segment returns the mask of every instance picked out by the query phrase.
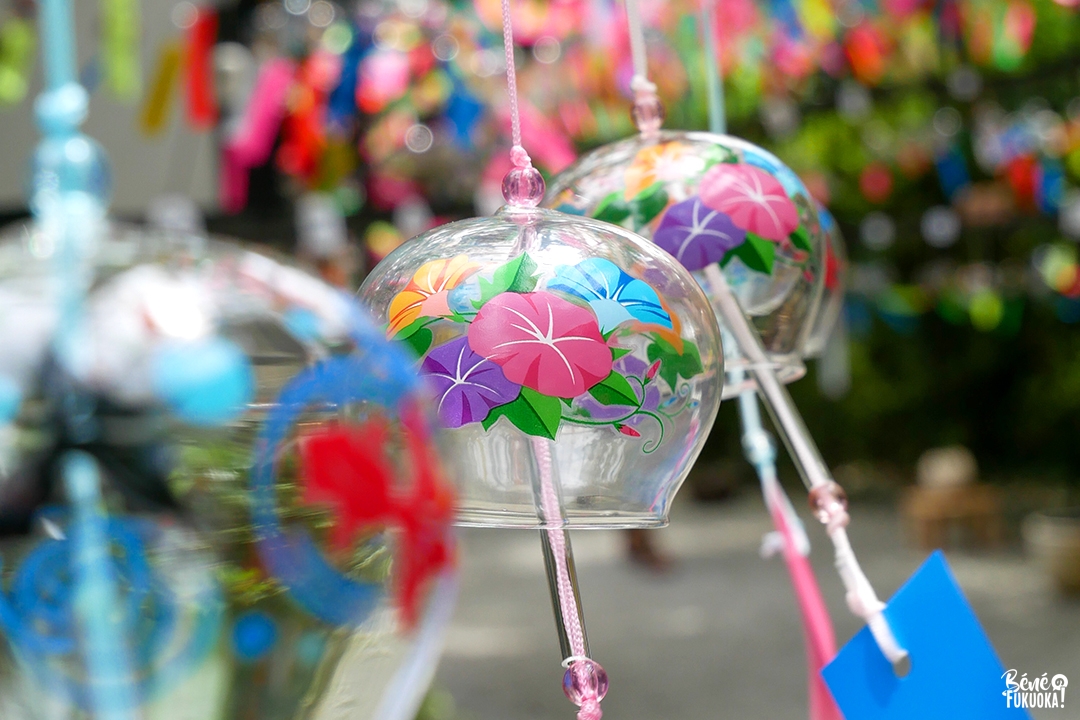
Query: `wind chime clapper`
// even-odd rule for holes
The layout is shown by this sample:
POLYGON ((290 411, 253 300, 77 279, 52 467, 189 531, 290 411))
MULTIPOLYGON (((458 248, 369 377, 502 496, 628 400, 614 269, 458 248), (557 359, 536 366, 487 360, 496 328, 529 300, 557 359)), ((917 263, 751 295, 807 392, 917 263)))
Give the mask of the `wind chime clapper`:
MULTIPOLYGON (((73 9, 70 0, 44 0, 40 3, 46 87, 34 105, 42 139, 34 157, 30 206, 43 231, 56 239, 53 272, 59 305, 59 320, 53 340, 54 353, 62 366, 73 367, 80 355, 78 329, 89 278, 86 265, 101 232, 109 191, 109 174, 103 150, 79 130, 88 108, 88 94, 76 81, 73 9)), ((95 720, 133 720, 131 659, 123 637, 124 630, 111 610, 118 605, 117 579, 109 559, 110 551, 98 464, 92 456, 79 450, 67 450, 61 458, 60 470, 72 514, 71 535, 75 550, 72 557, 73 609, 88 674, 88 704, 95 720)), ((78 443, 92 441, 97 430, 79 395, 65 398, 65 420, 78 443)))
POLYGON ((857 561, 846 532, 848 521, 846 494, 832 476, 786 388, 778 379, 758 335, 743 312, 718 267, 712 266, 705 271, 713 293, 714 307, 748 363, 746 369, 753 378, 759 393, 809 492, 810 506, 815 516, 825 527, 835 549, 836 566, 846 590, 846 600, 850 610, 866 621, 880 650, 893 666, 898 675, 906 675, 911 662, 907 652, 900 646, 883 614, 884 604, 880 601, 857 561))
MULTIPOLYGON (((571 541, 558 489, 550 441, 532 437, 531 443, 537 466, 533 490, 539 516, 545 528, 541 530, 541 546, 564 667, 563 689, 568 699, 579 707, 578 720, 598 720, 603 716, 599 705, 608 690, 608 677, 602 666, 590 657, 583 609, 581 601, 571 541)), ((514 119, 511 154, 512 166, 503 180, 502 191, 509 210, 528 211, 536 208, 543 198, 546 189, 543 178, 522 146, 517 126, 516 89, 512 33, 509 28, 509 16, 504 5, 504 23, 507 69, 514 119)))

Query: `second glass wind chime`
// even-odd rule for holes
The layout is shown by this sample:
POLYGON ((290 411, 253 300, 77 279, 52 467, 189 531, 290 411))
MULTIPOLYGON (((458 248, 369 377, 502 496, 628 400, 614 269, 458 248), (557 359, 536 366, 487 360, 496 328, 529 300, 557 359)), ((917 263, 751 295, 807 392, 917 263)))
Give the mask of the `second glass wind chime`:
POLYGON ((714 420, 721 398, 723 362, 718 324, 706 296, 689 272, 665 251, 630 230, 597 220, 539 208, 546 186, 520 142, 509 3, 504 1, 502 11, 513 133, 512 168, 502 183, 506 205, 495 216, 451 223, 412 239, 382 261, 360 289, 360 298, 387 324, 389 335, 408 341, 417 351, 448 441, 447 456, 460 465, 459 523, 466 526, 539 528, 564 661, 564 690, 583 720, 597 720, 608 683, 606 672, 590 656, 568 529, 643 528, 666 525, 669 505, 701 449, 714 420))
POLYGON ((637 0, 625 0, 634 74, 630 84, 634 97, 632 114, 640 134, 593 150, 553 179, 545 203, 550 207, 631 227, 670 253, 693 274, 709 296, 719 319, 727 366, 724 398, 739 396, 745 454, 759 475, 765 500, 778 531, 802 615, 807 641, 810 718, 820 720, 840 717, 819 672, 835 653, 835 640, 829 615, 806 557, 809 545, 776 475, 774 442, 762 426, 754 391, 762 397, 810 492, 811 509, 826 528, 836 552, 836 565, 846 589, 849 609, 867 622, 883 655, 903 673, 907 657, 882 614, 883 606, 859 566, 845 532, 848 519, 843 490, 833 481, 784 385, 804 375, 803 357, 819 352, 839 311, 838 264, 844 257, 834 222, 814 201, 797 175, 769 152, 724 133, 722 86, 716 67, 715 8, 706 0, 702 9, 711 132, 661 131, 664 115, 654 84, 648 80, 645 38, 637 0))

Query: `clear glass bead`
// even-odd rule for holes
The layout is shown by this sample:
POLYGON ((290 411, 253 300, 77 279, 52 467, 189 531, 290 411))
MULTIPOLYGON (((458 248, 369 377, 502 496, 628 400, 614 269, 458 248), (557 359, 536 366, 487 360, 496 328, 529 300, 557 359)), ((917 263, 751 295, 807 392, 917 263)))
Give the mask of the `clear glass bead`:
POLYGON ((542 200, 546 191, 545 181, 539 171, 531 165, 523 168, 514 168, 507 173, 503 180, 502 191, 505 200, 508 204, 519 207, 537 207, 542 200))
POLYGON ((634 123, 641 133, 650 133, 658 131, 663 124, 665 117, 665 111, 662 103, 656 95, 639 98, 635 100, 631 113, 634 123))
POLYGON ((829 523, 833 514, 835 505, 839 504, 841 510, 846 512, 848 505, 846 491, 835 481, 810 489, 808 499, 811 510, 816 518, 823 524, 829 523))
POLYGON ((566 697, 577 706, 581 706, 584 700, 589 697, 593 697, 598 701, 602 700, 608 692, 609 682, 607 673, 600 664, 589 658, 582 658, 572 662, 564 674, 563 687, 566 697))

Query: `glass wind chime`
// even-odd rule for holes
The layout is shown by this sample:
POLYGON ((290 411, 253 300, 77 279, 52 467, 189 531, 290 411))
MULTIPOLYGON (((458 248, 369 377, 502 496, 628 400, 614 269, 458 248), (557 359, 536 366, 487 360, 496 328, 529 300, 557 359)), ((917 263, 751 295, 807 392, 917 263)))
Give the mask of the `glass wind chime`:
POLYGON ((6 564, 0 593, 0 718, 79 717, 101 720, 198 717, 334 717, 347 705, 357 718, 411 720, 432 676, 455 597, 452 491, 444 476, 409 355, 364 316, 356 301, 304 272, 239 246, 186 232, 154 233, 108 225, 109 174, 102 148, 78 131, 87 111, 87 92, 76 82, 71 0, 41 0, 46 86, 36 106, 43 139, 33 159, 32 223, 0 237, 0 551, 6 564))
MULTIPOLYGON (((724 133, 722 89, 715 66, 715 38, 706 29, 712 132, 662 131, 663 108, 647 75, 647 60, 638 0, 625 1, 634 71, 631 86, 634 98, 632 113, 640 134, 593 150, 552 180, 545 205, 565 211, 617 223, 641 233, 675 257, 702 285, 716 310, 724 343, 727 379, 723 397, 739 396, 745 453, 758 472, 769 510, 786 541, 785 553, 806 624, 811 682, 811 713, 814 718, 836 717, 836 711, 818 672, 836 651, 830 620, 805 557, 793 546, 800 545, 797 519, 775 476, 775 447, 761 423, 753 390, 762 397, 809 490, 811 507, 834 544, 837 565, 852 612, 866 620, 883 655, 902 671, 907 658, 882 614, 883 606, 858 564, 845 532, 848 521, 845 495, 832 478, 784 385, 804 375, 803 358, 815 324, 837 314, 836 250, 827 307, 821 308, 821 296, 829 275, 828 246, 838 239, 825 237, 816 204, 799 178, 770 152, 724 133)), ((713 11, 707 4, 703 11, 705 28, 714 27, 713 11)))
POLYGON ((716 415, 722 391, 723 362, 718 325, 709 302, 691 274, 664 251, 627 228, 539 207, 545 183, 521 145, 509 2, 504 0, 502 10, 513 138, 512 168, 502 183, 506 205, 492 217, 453 222, 411 239, 380 263, 359 290, 360 298, 388 325, 388 334, 414 346, 445 433, 447 456, 460 467, 459 524, 469 526, 539 528, 565 667, 564 692, 578 707, 580 720, 596 720, 608 683, 604 669, 590 657, 568 530, 582 528, 648 528, 666 524, 669 504, 700 451, 716 415))

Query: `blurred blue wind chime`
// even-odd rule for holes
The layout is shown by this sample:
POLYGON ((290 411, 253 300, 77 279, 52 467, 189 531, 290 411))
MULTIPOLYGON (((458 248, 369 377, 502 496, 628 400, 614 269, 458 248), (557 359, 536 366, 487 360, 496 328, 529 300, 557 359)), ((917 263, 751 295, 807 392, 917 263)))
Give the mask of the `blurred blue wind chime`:
MULTIPOLYGON (((34 156, 30 206, 44 236, 55 238, 51 283, 58 312, 50 349, 58 368, 60 421, 73 447, 62 451, 57 465, 70 512, 38 511, 38 516, 51 538, 35 546, 14 573, 10 593, 0 592, 0 630, 9 638, 20 663, 39 681, 51 702, 71 703, 98 720, 137 719, 141 695, 180 664, 207 652, 217 638, 221 615, 220 597, 214 583, 205 583, 194 600, 202 608, 184 647, 151 674, 137 671, 175 639, 169 636, 178 619, 173 602, 150 567, 144 544, 148 528, 141 521, 112 518, 106 512, 98 460, 82 447, 95 442, 100 431, 92 397, 61 377, 86 359, 80 330, 85 296, 92 279, 88 263, 104 230, 110 182, 108 165, 100 145, 78 131, 87 114, 88 94, 76 80, 73 10, 70 0, 42 0, 40 6, 46 86, 34 107, 43 138, 34 156), (82 673, 72 672, 70 662, 83 666, 82 673)), ((21 397, 17 388, 1 420, 6 424, 18 416, 21 397)))

